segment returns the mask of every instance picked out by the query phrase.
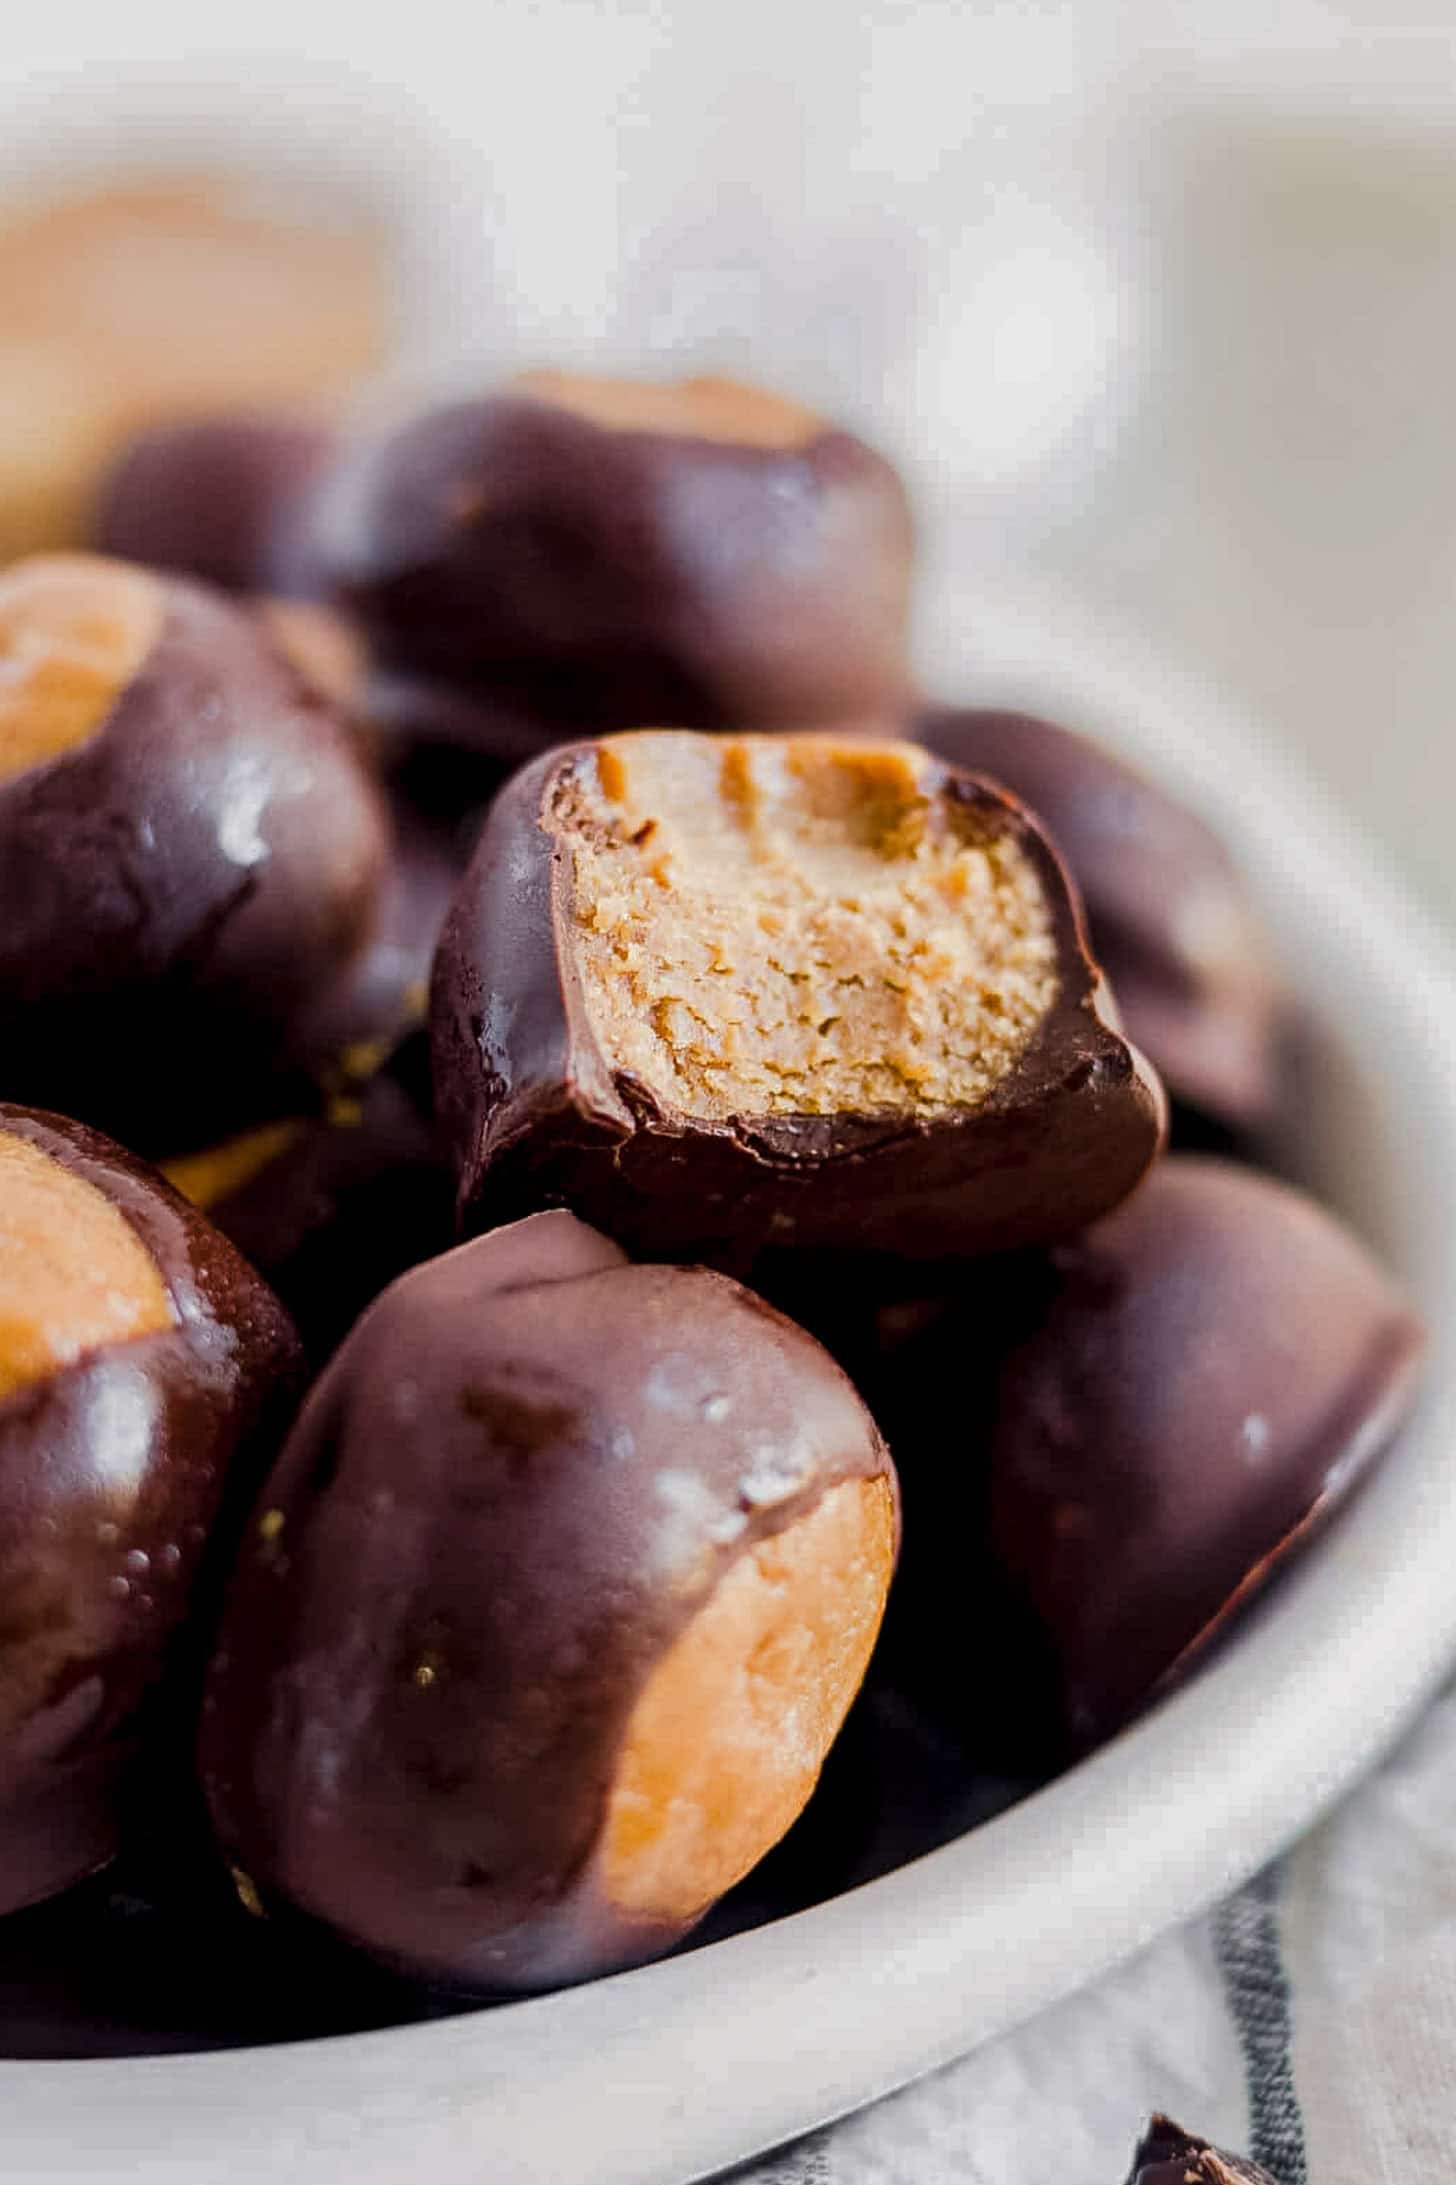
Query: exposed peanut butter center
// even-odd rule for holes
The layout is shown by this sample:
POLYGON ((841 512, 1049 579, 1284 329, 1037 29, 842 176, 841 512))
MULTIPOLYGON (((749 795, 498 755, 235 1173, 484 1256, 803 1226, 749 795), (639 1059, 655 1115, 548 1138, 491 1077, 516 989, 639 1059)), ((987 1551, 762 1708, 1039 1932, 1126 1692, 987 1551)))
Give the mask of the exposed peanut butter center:
POLYGON ((721 377, 704 377, 664 383, 582 376, 544 369, 521 374, 514 384, 522 392, 611 431, 653 433, 702 439, 723 444, 786 450, 807 446, 826 430, 822 418, 786 398, 721 377))
POLYGON ((198 1153, 176 1157, 161 1164, 161 1172, 179 1193, 201 1210, 209 1210, 248 1184, 295 1142, 303 1126, 299 1119, 287 1119, 252 1130, 198 1153))
POLYGON ((176 1325, 175 1308, 156 1264, 139 1236, 100 1190, 39 1148, 10 1132, 0 1132, 0 1400, 64 1367, 100 1345, 134 1339, 176 1325))
POLYGON ((889 1483, 881 1479, 851 1481, 829 1491, 806 1517, 742 1555, 651 1676, 630 1717, 602 1844, 602 1879, 611 1902, 631 1916, 672 1921, 691 1919, 747 1873, 800 1813, 865 1672, 880 1624, 893 1565, 895 1516, 889 1483))
POLYGON ((89 738, 103 723, 156 642, 165 612, 163 588, 147 572, 104 557, 77 554, 37 556, 17 564, 0 576, 0 782, 52 759, 89 738))
POLYGON ((575 944, 591 1028, 614 1070, 637 1079, 668 1107, 706 1121, 738 1116, 927 1113, 979 1106, 1019 1061, 1059 989, 1054 932, 1041 880, 1017 837, 996 813, 935 791, 933 764, 913 746, 823 737, 714 736, 649 730, 606 740, 562 783, 555 816, 572 861, 575 944))

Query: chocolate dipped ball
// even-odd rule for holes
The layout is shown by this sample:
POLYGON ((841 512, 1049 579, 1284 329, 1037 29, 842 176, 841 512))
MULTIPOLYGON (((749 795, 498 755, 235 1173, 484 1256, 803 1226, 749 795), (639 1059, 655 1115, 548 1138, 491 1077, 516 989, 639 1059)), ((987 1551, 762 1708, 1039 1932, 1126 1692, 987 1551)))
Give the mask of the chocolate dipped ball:
POLYGON ((1226 2153, 1200 2138, 1190 2134, 1164 2116, 1154 2115, 1136 2150, 1126 2185, 1277 2185, 1268 2172, 1246 2159, 1226 2153))
POLYGON ((222 1497, 292 1389, 298 1362, 294 1332, 278 1301, 229 1244, 152 1173, 97 1134, 52 1116, 0 1104, 0 1587, 7 1608, 0 1631, 0 1911, 8 1912, 57 1892, 110 1859, 116 1844, 120 1801, 142 1746, 139 1713, 169 1665, 222 1497))
POLYGON ((359 455, 330 485, 320 519, 320 561, 365 623, 385 666, 465 688, 556 724, 554 735, 667 719, 705 727, 784 727, 870 715, 904 697, 912 532, 904 489, 889 463, 866 444, 790 401, 718 378, 659 385, 533 371, 489 398, 431 412, 359 455))
POLYGON ((546 1988, 644 1959, 674 1944, 779 1838, 803 1805, 868 1662, 896 1554, 897 1494, 888 1452, 849 1382, 810 1338, 727 1278, 699 1270, 632 1265, 610 1241, 554 1211, 469 1243, 401 1279, 365 1315, 323 1376, 262 1495, 231 1585, 202 1715, 201 1774, 222 1845, 253 1902, 291 1905, 394 1966, 477 1991, 546 1988))
POLYGON ((1335 1218, 1293 1189, 1230 1163, 1178 1155, 1163 1163, 1133 1201, 1053 1256, 1049 1293, 1035 1325, 1002 1362, 989 1441, 991 1550, 1047 1637, 1068 1736, 1082 1746, 1105 1736, 1186 1671, 1233 1614, 1334 1510, 1390 1442, 1414 1398, 1424 1333, 1400 1290, 1335 1218))
POLYGON ((1129 1035, 1154 1063, 1172 1095, 1231 1128, 1250 1131, 1271 1121, 1279 1095, 1279 989, 1266 940, 1240 876, 1222 842, 1194 813, 1092 740, 1030 716, 986 710, 937 708, 918 716, 917 733, 941 758, 1003 783, 1045 823, 1083 896, 1093 951, 1108 976, 1129 1035))
POLYGON ((303 581, 299 547, 304 504, 333 447, 334 432, 322 422, 261 412, 197 418, 156 426, 129 443, 102 480, 92 521, 92 541, 98 551, 244 593, 290 593, 303 581))
POLYGON ((902 1264, 960 1258, 1073 1233, 1132 1191, 1158 1151, 1164 1115, 1158 1082, 1104 1013, 1075 898, 1050 844, 1013 799, 911 745, 817 735, 728 737, 655 730, 566 747, 523 769, 496 800, 440 941, 430 1011, 437 1100, 469 1227, 561 1202, 646 1257, 701 1259, 742 1273, 766 1253, 841 1252, 902 1264))
POLYGON ((172 1151, 180 1133, 202 1133, 305 1040, 305 1016, 361 955, 372 931, 389 853, 388 812, 329 706, 268 641, 255 619, 202 589, 96 556, 32 558, 0 576, 0 636, 9 664, 0 695, 0 1093, 107 1121, 134 1145, 172 1151))

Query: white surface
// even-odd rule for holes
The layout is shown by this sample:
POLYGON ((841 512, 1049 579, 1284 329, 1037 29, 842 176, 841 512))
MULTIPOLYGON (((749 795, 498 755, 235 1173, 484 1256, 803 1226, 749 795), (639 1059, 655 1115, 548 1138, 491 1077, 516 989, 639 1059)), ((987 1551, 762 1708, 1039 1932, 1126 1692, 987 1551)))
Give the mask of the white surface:
POLYGON ((1042 702, 1107 732, 1199 797, 1239 847, 1274 923, 1287 968, 1320 1021, 1319 1089, 1297 1143, 1298 1163, 1393 1256, 1430 1312, 1436 1334, 1430 1390, 1420 1418, 1370 1488, 1204 1675, 1150 1718, 1046 1790, 957 1843, 841 1899, 697 1953, 554 1997, 436 2024, 228 2056, 0 2066, 0 2173, 81 2185, 237 2185, 272 2177, 309 2185, 576 2185, 678 2185, 878 2094, 1026 2017, 1217 1896, 1299 1830, 1382 1749, 1456 1654, 1456 1084, 1456 985, 1440 948, 1311 791, 1181 677, 1056 601, 1029 605, 976 590, 974 666, 954 632, 960 586, 946 584, 927 618, 943 635, 933 669, 946 694, 1042 702))

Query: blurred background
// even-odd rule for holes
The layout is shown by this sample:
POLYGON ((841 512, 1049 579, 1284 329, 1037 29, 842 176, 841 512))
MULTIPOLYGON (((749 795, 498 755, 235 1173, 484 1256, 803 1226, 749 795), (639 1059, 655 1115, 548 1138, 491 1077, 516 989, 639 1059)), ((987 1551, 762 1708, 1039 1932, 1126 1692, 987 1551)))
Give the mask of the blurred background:
POLYGON ((139 422, 235 402, 371 406, 417 386, 479 382, 523 362, 579 362, 652 372, 721 368, 777 383, 865 428, 905 462, 924 512, 935 615, 957 617, 973 644, 978 586, 1082 604, 1193 667, 1311 762, 1443 915, 1456 915, 1444 806, 1456 782, 1447 718, 1456 654, 1456 130, 1456 21, 1449 6, 1219 0, 1214 4, 955 5, 953 0, 735 0, 507 0, 467 16, 459 6, 345 7, 269 0, 208 11, 59 0, 8 22, 0 71, 0 541, 6 552, 76 531, 99 463, 139 422))

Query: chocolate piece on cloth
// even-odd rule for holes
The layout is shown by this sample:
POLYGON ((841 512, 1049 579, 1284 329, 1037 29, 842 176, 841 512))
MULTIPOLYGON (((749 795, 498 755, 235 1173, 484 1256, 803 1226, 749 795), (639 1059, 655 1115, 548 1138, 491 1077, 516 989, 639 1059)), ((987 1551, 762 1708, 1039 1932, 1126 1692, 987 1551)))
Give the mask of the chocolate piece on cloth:
POLYGON ((385 666, 468 688, 579 733, 667 719, 704 727, 783 727, 869 715, 904 701, 912 530, 905 490, 890 463, 862 441, 793 403, 719 378, 658 385, 535 371, 488 398, 433 411, 351 457, 321 493, 317 552, 337 592, 361 618, 385 666))
POLYGON ((1129 1035, 1155 1064, 1173 1096, 1234 1129, 1256 1129, 1273 1119, 1280 1091, 1279 988, 1267 943, 1234 862, 1213 831, 1189 809, 1090 739, 1030 716, 988 710, 931 708, 916 717, 916 734, 945 760, 1002 782, 1043 821, 1082 893, 1094 955, 1107 972, 1129 1035))
POLYGON ((1425 1335, 1398 1286, 1334 1217, 1293 1189, 1230 1163, 1177 1155, 1162 1163, 1132 1203, 1053 1255, 1051 1289, 1034 1329, 1008 1351, 1000 1370, 990 1435, 989 1539, 994 1556, 1047 1635, 1069 1739, 1085 1746, 1106 1736, 1189 1668, 1229 1619, 1340 1504, 1389 1443, 1414 1401, 1425 1335))
POLYGON ((673 1945, 777 1841, 803 1806, 867 1666, 896 1555, 899 1508, 885 1445, 848 1380, 812 1339, 729 1279, 702 1270, 633 1266, 610 1241, 558 1211, 494 1232, 403 1277, 365 1315, 324 1374, 260 1499, 230 1588, 200 1727, 200 1770, 222 1846, 256 1902, 291 1905, 398 1968, 478 1991, 546 1988, 647 1958, 673 1945))
POLYGON ((317 421, 264 413, 235 413, 155 426, 128 444, 102 480, 92 521, 92 539, 97 551, 243 593, 290 593, 303 583, 298 540, 309 489, 334 450, 335 430, 317 421))
POLYGON ((459 1172, 462 1219, 472 1228, 561 1202, 646 1257, 701 1260, 744 1272, 765 1252, 841 1251, 909 1267, 1072 1234, 1128 1195, 1161 1145, 1164 1101, 1153 1073, 1113 1027, 1065 872, 1040 830, 1011 798, 912 745, 813 735, 728 737, 653 730, 567 747, 523 769, 497 797, 441 938, 430 1005, 437 1106, 459 1172))
POLYGON ((83 1116, 145 1150, 169 1151, 249 1112, 253 1089, 295 1051, 303 1017, 366 947, 388 862, 389 812, 339 720, 245 612, 201 588, 97 556, 51 556, 17 564, 0 579, 0 631, 14 664, 0 695, 0 1094, 83 1116))
POLYGON ((61 1118, 0 1104, 0 1588, 6 1605, 0 1637, 0 1913, 40 1900, 107 1862, 116 1848, 121 1800, 145 1748, 139 1716, 170 1664, 227 1488, 255 1489, 250 1458, 293 1393, 299 1366, 296 1338, 281 1305, 237 1252, 153 1173, 98 1135, 61 1118))
POLYGON ((1226 2153, 1186 2131, 1162 2115, 1154 2115, 1136 2150, 1126 2185, 1279 2185, 1270 2173, 1246 2159, 1226 2153))

